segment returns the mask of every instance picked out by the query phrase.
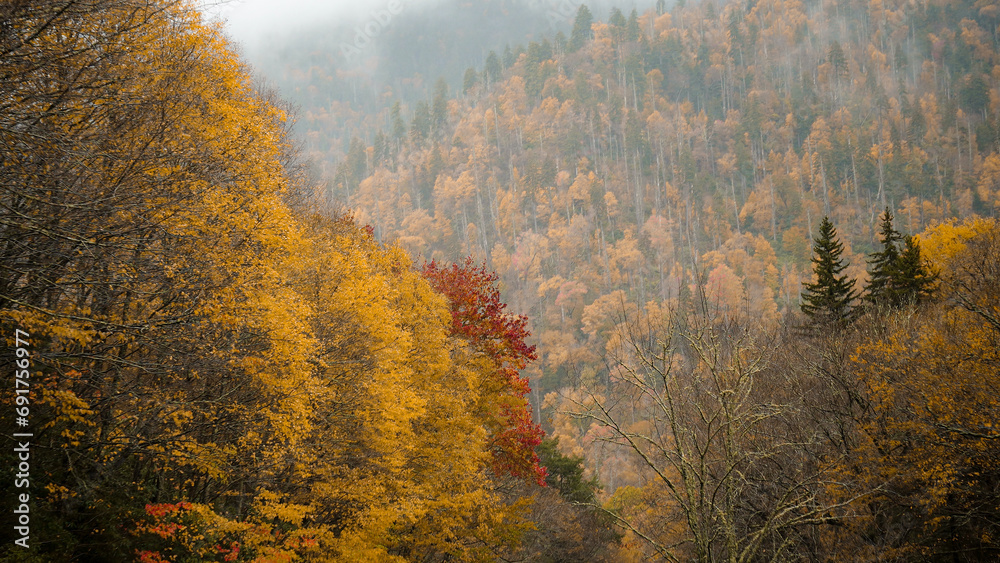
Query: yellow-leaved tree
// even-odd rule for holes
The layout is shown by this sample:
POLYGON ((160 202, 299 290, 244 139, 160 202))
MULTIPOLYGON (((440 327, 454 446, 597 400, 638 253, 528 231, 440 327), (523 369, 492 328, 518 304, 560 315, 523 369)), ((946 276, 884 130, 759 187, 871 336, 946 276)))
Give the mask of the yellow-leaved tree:
POLYGON ((860 341, 849 361, 856 378, 857 431, 847 459, 845 475, 868 482, 875 493, 858 510, 863 517, 853 522, 863 537, 874 539, 857 557, 883 557, 934 560, 960 553, 971 559, 990 559, 998 550, 995 514, 998 501, 995 484, 1000 476, 997 421, 1000 411, 995 392, 1000 382, 1000 284, 1000 230, 994 220, 970 219, 961 224, 943 223, 919 235, 920 246, 940 278, 939 297, 931 303, 861 319, 860 341))
MULTIPOLYGON (((33 524, 47 531, 45 543, 35 543, 26 557, 156 561, 425 560, 435 558, 487 561, 516 550, 530 500, 504 494, 505 479, 543 479, 534 448, 542 432, 531 422, 521 370, 533 358, 523 320, 500 313, 499 293, 490 284, 491 317, 478 321, 489 336, 456 333, 450 299, 398 246, 384 246, 349 217, 310 210, 286 134, 287 118, 279 103, 258 88, 226 39, 187 2, 37 0, 0 7, 0 255, 0 325, 10 344, 16 329, 29 335, 30 412, 33 524), (510 334, 490 334, 496 319, 510 334)), ((26 560, 8 540, 0 556, 26 560)), ((18 467, 9 447, 5 467, 18 467)), ((0 490, 14 495, 13 477, 0 490)), ((4 379, 13 388, 13 368, 4 379)))
POLYGON ((384 248, 347 218, 332 220, 316 215, 308 220, 310 245, 299 267, 295 286, 314 312, 312 324, 319 342, 318 373, 327 393, 314 404, 316 418, 298 476, 289 483, 291 502, 307 506, 311 521, 324 526, 333 539, 324 547, 339 559, 358 561, 407 560, 429 556, 450 556, 465 560, 491 560, 498 550, 511 549, 524 525, 521 504, 505 505, 486 474, 489 453, 486 429, 478 405, 482 377, 475 364, 454 361, 464 356, 459 343, 447 337, 450 321, 446 302, 412 266, 410 259, 399 247, 384 248))

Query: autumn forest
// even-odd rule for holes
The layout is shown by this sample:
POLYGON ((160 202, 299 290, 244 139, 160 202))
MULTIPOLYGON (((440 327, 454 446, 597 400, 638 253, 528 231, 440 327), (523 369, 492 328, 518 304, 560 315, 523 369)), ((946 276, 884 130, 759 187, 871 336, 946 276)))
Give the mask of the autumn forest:
POLYGON ((269 40, 270 58, 254 58, 194 3, 176 0, 30 0, 0 4, 0 324, 2 336, 4 447, 0 455, 1 562, 521 561, 526 562, 993 561, 1000 557, 1000 7, 990 0, 692 0, 627 10, 574 3, 563 24, 523 31, 526 9, 519 0, 444 1, 435 19, 407 7, 373 47, 345 60, 329 29, 269 40))

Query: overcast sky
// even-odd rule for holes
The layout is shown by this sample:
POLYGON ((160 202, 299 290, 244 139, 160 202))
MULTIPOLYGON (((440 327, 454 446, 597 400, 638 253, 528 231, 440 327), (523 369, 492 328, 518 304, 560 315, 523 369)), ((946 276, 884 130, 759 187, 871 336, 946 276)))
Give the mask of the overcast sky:
MULTIPOLYGON (((483 0, 200 0, 204 10, 211 19, 223 19, 227 35, 243 47, 243 54, 251 63, 260 64, 269 54, 270 46, 284 44, 291 34, 314 31, 344 24, 363 25, 377 12, 384 16, 391 2, 398 2, 397 16, 407 18, 416 12, 431 9, 443 9, 457 2, 478 2, 483 0)), ((557 11, 562 13, 554 17, 567 34, 575 12, 581 3, 586 3, 597 18, 605 18, 611 5, 619 6, 626 14, 635 6, 641 11, 653 5, 656 0, 507 0, 507 5, 515 10, 530 10, 548 22, 557 11)), ((547 30, 554 34, 555 28, 547 30)), ((493 46, 483 45, 487 50, 493 46)))
MULTIPOLYGON (((257 38, 269 35, 280 35, 292 30, 317 26, 340 20, 359 21, 377 10, 385 10, 390 0, 233 0, 211 6, 212 0, 207 0, 205 11, 214 17, 225 18, 228 34, 239 42, 249 45, 257 38)), ((435 3, 439 0, 398 0, 406 11, 415 6, 427 6, 435 3)))

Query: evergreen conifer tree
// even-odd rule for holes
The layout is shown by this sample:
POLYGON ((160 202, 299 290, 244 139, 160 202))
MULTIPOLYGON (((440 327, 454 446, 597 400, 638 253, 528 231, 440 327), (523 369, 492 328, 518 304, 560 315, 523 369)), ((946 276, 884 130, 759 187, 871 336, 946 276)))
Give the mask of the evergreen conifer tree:
POLYGON ((438 132, 446 123, 448 115, 447 103, 448 99, 448 87, 444 77, 440 77, 435 85, 431 116, 433 128, 438 132))
POLYGON ((899 257, 898 243, 902 238, 892 225, 893 215, 887 206, 882 218, 880 230, 882 249, 870 255, 868 260, 869 270, 869 281, 865 288, 865 301, 874 304, 884 304, 894 301, 893 297, 899 257))
POLYGON ((899 257, 896 269, 898 277, 894 293, 898 303, 903 304, 911 302, 919 303, 932 295, 936 285, 937 276, 929 270, 923 259, 918 242, 914 237, 907 236, 904 240, 905 245, 899 257))
MULTIPOLYGON (((515 54, 508 43, 505 47, 501 60, 504 70, 508 69, 516 62, 518 54, 515 54)), ((519 44, 519 52, 524 50, 519 44)))
POLYGON ((626 39, 629 41, 637 41, 641 38, 642 34, 638 21, 638 17, 637 10, 633 8, 629 17, 626 29, 626 39))
POLYGON ((486 59, 483 72, 484 76, 484 81, 488 87, 497 82, 501 76, 503 72, 500 59, 495 51, 490 51, 486 59))
POLYGON ((397 145, 396 149, 400 148, 406 139, 407 129, 401 115, 401 105, 399 101, 396 101, 391 108, 390 117, 392 124, 392 130, 393 140, 397 145))
POLYGON ((588 7, 584 3, 578 9, 568 46, 569 52, 574 52, 583 46, 592 36, 592 29, 593 17, 588 7))
POLYGON ((873 305, 896 307, 912 302, 919 302, 930 296, 933 290, 935 277, 927 268, 923 261, 918 242, 911 236, 902 237, 892 226, 893 216, 887 207, 882 218, 881 234, 882 250, 869 255, 869 281, 865 289, 865 301, 873 305), (899 248, 901 240, 903 247, 899 248))
POLYGON ((854 288, 855 280, 848 279, 846 275, 839 275, 847 266, 841 258, 844 246, 837 238, 837 231, 827 217, 823 217, 818 238, 814 239, 812 263, 817 278, 814 283, 806 283, 801 310, 812 319, 815 324, 824 326, 844 324, 851 319, 853 301, 858 297, 854 288))
POLYGON ((467 94, 471 89, 475 87, 478 82, 478 75, 473 67, 469 67, 466 71, 464 76, 463 83, 463 94, 467 94))

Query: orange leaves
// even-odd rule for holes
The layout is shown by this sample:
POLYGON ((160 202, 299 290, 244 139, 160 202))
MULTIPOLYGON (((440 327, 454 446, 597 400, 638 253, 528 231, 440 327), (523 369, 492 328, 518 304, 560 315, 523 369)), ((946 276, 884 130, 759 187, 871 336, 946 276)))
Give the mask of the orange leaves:
POLYGON ((599 335, 606 338, 615 325, 616 321, 635 310, 635 305, 629 302, 624 292, 619 290, 599 297, 592 303, 583 309, 582 326, 584 332, 594 339, 599 335))
POLYGON ((743 288, 740 281, 729 267, 724 264, 720 264, 708 274, 706 286, 706 296, 712 311, 721 316, 727 314, 732 315, 740 311, 740 307, 743 296, 743 288))
POLYGON ((988 156, 983 162, 980 173, 980 177, 977 186, 977 194, 982 201, 989 207, 995 209, 1000 208, 1000 155, 995 153, 988 156))
POLYGON ((255 514, 251 522, 235 522, 214 513, 209 506, 182 501, 177 503, 146 504, 146 517, 137 522, 131 533, 142 539, 141 543, 149 549, 135 550, 141 562, 159 563, 170 561, 186 560, 227 562, 241 560, 257 563, 288 562, 306 554, 315 554, 323 533, 316 530, 284 530, 280 521, 264 513, 255 514))
MULTIPOLYGON (((147 504, 145 508, 146 512, 155 518, 160 519, 169 514, 183 510, 190 510, 192 507, 191 503, 182 501, 176 504, 162 503, 164 504, 147 504)), ((167 535, 172 535, 172 533, 167 534, 157 533, 163 537, 167 537, 167 535)), ((172 524, 175 530, 180 526, 176 524, 172 524)))
POLYGON ((595 183, 597 179, 594 172, 585 173, 580 171, 569 188, 569 195, 574 203, 578 201, 585 202, 590 200, 592 187, 595 183))
POLYGON ((878 518, 908 519, 914 532, 907 549, 921 549, 927 554, 948 553, 957 540, 973 551, 992 548, 992 540, 981 539, 995 533, 987 515, 998 500, 990 484, 1000 473, 995 421, 1000 415, 1000 406, 994 394, 1000 383, 996 369, 1000 324, 990 307, 997 297, 996 255, 1000 248, 994 221, 972 220, 960 225, 942 224, 920 236, 929 257, 940 269, 944 298, 914 311, 904 311, 865 321, 862 339, 850 362, 863 393, 858 397, 865 413, 860 425, 861 437, 852 455, 855 474, 887 491, 874 505, 883 513, 868 524, 879 527, 878 518))
MULTIPOLYGON (((256 91, 251 77, 223 36, 186 3, 116 4, 71 5, 74 21, 54 21, 23 45, 25 53, 0 52, 0 60, 26 84, 0 83, 4 100, 27 96, 50 97, 51 113, 21 121, 41 108, 16 106, 18 113, 0 116, 5 144, 28 143, 28 156, 2 168, 2 245, 16 267, 5 269, 0 306, 2 324, 30 330, 39 349, 37 400, 38 466, 47 468, 43 521, 67 540, 50 548, 58 559, 80 557, 73 549, 132 551, 143 561, 288 561, 300 557, 392 559, 390 551, 485 559, 494 547, 517 541, 525 502, 504 504, 494 490, 488 470, 530 478, 545 476, 532 450, 541 432, 532 420, 519 370, 535 358, 522 317, 507 314, 491 274, 470 268, 460 282, 435 291, 400 248, 383 246, 347 218, 313 217, 290 207, 287 197, 298 180, 285 164, 290 158, 283 111, 256 91), (57 82, 61 73, 89 79, 90 65, 104 73, 69 93, 13 91, 57 82), (456 326, 443 292, 462 288, 469 301, 456 326), (21 67, 14 59, 51 51, 59 55, 21 67), (29 120, 41 127, 10 141, 6 136, 29 120), (104 53, 96 60, 72 51, 78 46, 104 53), (102 521, 101 529, 80 529, 83 521, 102 521), (69 52, 58 52, 60 34, 69 52)), ((440 185, 439 227, 446 236, 445 214, 471 210, 479 191, 475 172, 465 171, 440 185)), ((401 185, 401 177, 387 175, 364 182, 360 196, 401 185)), ((430 216, 413 213, 393 220, 415 231, 425 228, 430 216)), ((526 101, 516 87, 509 90, 509 116, 516 116, 526 101)), ((41 24, 18 11, 11 29, 41 24)))

